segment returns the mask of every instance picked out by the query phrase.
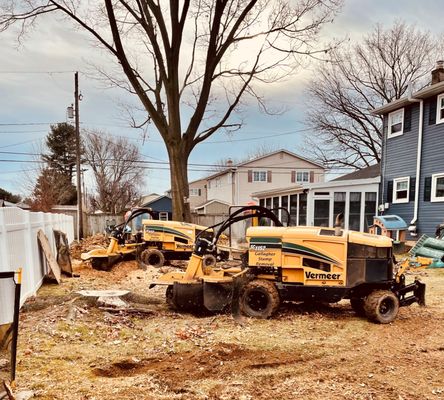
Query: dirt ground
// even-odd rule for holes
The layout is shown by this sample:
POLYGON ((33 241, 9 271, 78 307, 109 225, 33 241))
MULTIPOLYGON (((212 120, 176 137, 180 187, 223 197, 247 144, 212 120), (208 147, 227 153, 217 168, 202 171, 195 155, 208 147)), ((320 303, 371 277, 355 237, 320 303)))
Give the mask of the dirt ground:
POLYGON ((37 399, 69 399, 84 400, 117 399, 344 399, 402 400, 444 399, 444 270, 428 270, 420 277, 427 285, 427 308, 412 305, 401 310, 396 321, 388 325, 376 325, 356 316, 346 301, 334 305, 311 308, 298 304, 286 304, 273 320, 248 320, 244 326, 236 324, 230 315, 217 315, 201 317, 176 313, 168 309, 164 301, 164 288, 148 289, 149 282, 159 271, 138 269, 136 262, 119 263, 111 272, 94 271, 86 264, 77 263, 74 267, 80 278, 64 278, 62 285, 44 284, 37 297, 26 304, 20 320, 17 382, 19 390, 34 390, 37 399), (146 312, 133 314, 107 312, 78 299, 75 292, 81 289, 126 289, 148 298, 146 312))

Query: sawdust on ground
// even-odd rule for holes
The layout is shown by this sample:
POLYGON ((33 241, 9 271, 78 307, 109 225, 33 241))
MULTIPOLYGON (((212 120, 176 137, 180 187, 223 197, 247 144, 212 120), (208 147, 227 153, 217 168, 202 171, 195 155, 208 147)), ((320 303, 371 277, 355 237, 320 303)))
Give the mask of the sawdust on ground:
POLYGON ((77 240, 73 242, 70 246, 70 252, 73 259, 80 259, 81 253, 87 252, 93 249, 98 248, 106 248, 109 243, 109 238, 104 234, 95 234, 95 235, 85 238, 79 241, 77 240))
POLYGON ((401 400, 444 399, 444 270, 428 270, 421 278, 427 285, 427 308, 421 308, 415 305, 401 309, 397 321, 388 325, 376 325, 356 316, 345 301, 335 305, 308 307, 301 304, 288 304, 283 306, 276 318, 269 320, 248 320, 244 326, 235 324, 230 315, 223 314, 201 317, 176 313, 168 309, 164 302, 164 288, 148 289, 149 282, 161 273, 156 269, 140 270, 135 261, 119 263, 109 272, 93 270, 88 264, 76 261, 73 267, 81 278, 65 278, 61 285, 45 284, 33 303, 46 302, 43 308, 35 307, 21 315, 18 363, 18 388, 35 390, 37 399, 68 399, 89 400, 122 399, 332 399, 401 400), (73 294, 78 289, 127 289, 152 300, 152 314, 142 315, 115 314, 75 301, 73 294))

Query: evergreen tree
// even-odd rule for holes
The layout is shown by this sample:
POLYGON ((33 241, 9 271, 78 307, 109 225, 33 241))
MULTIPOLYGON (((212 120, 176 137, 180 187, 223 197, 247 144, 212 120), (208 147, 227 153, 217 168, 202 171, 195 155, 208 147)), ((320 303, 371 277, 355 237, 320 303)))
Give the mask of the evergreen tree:
POLYGON ((76 163, 76 133, 75 129, 72 125, 65 123, 59 123, 55 125, 51 125, 51 129, 46 138, 47 153, 41 156, 42 160, 47 164, 42 168, 38 177, 31 196, 30 203, 32 209, 40 211, 50 211, 53 205, 75 205, 77 202, 77 193, 76 188, 72 181, 74 176, 76 163))
POLYGON ((21 197, 17 195, 15 195, 8 191, 4 189, 0 188, 0 199, 3 200, 13 203, 17 203, 21 201, 21 197))
POLYGON ((62 174, 68 177, 70 181, 72 180, 76 163, 76 134, 75 127, 67 123, 59 123, 55 125, 51 125, 51 131, 46 138, 46 145, 50 153, 42 155, 42 159, 47 162, 49 168, 62 174))

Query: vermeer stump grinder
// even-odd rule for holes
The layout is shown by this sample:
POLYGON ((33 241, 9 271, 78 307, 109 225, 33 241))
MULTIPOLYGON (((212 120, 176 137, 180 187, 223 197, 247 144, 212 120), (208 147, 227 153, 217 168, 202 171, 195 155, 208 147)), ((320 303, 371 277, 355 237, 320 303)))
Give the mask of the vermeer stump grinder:
POLYGON ((243 314, 250 317, 268 318, 274 315, 283 301, 294 301, 335 303, 343 299, 349 299, 355 313, 377 323, 390 323, 396 318, 400 306, 407 306, 416 302, 420 305, 425 305, 425 284, 415 278, 414 283, 406 284, 404 273, 407 265, 397 266, 393 255, 391 238, 335 228, 313 227, 284 227, 272 211, 259 206, 250 206, 237 211, 221 224, 211 241, 198 237, 186 272, 173 272, 162 275, 149 286, 167 285, 166 298, 168 304, 177 310, 190 311, 202 310, 221 311, 231 308, 233 314, 236 318, 243 314), (205 254, 211 252, 220 234, 232 224, 246 218, 268 218, 275 226, 254 226, 247 229, 248 250, 245 255, 242 266, 234 268, 205 268, 202 261, 205 254))
MULTIPOLYGON (((110 235, 110 242, 107 248, 100 248, 81 254, 82 261, 91 260, 92 268, 100 270, 109 270, 118 262, 128 256, 136 257, 142 267, 150 266, 159 268, 171 260, 188 260, 192 253, 196 236, 200 235, 208 240, 213 240, 213 230, 204 226, 182 222, 157 220, 158 214, 148 208, 134 208, 123 223, 114 227, 110 235), (142 232, 131 235, 127 228, 132 220, 147 214, 153 219, 142 219, 142 232)), ((204 260, 204 266, 214 266, 218 260, 226 260, 229 252, 218 249, 215 245, 214 251, 205 255, 204 260)))
POLYGON ((86 253, 81 253, 81 259, 85 261, 90 260, 91 264, 94 269, 109 271, 112 267, 126 256, 137 253, 143 243, 141 235, 137 235, 133 240, 129 241, 127 239, 127 228, 132 220, 139 216, 146 214, 150 215, 154 218, 154 214, 151 209, 145 208, 137 208, 132 210, 123 223, 115 226, 113 228, 110 235, 110 242, 107 248, 100 248, 94 249, 86 253))

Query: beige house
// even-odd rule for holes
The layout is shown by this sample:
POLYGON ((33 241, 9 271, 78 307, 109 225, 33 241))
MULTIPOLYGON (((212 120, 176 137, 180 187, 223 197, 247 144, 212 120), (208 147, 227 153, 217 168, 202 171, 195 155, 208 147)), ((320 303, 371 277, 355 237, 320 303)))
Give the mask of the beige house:
POLYGON ((234 165, 229 163, 225 169, 206 178, 206 199, 202 199, 202 204, 212 200, 219 200, 227 204, 236 205, 246 205, 247 203, 256 200, 252 197, 252 193, 268 190, 272 190, 293 185, 301 185, 305 183, 319 183, 324 181, 325 171, 322 165, 304 158, 296 154, 286 150, 280 150, 234 165))
POLYGON ((189 182, 189 198, 190 208, 192 211, 196 209, 196 207, 203 205, 207 202, 207 180, 208 179, 205 178, 189 182))
POLYGON ((194 209, 198 214, 225 214, 229 213, 229 209, 231 205, 231 204, 218 200, 214 199, 206 202, 198 206, 194 209))

